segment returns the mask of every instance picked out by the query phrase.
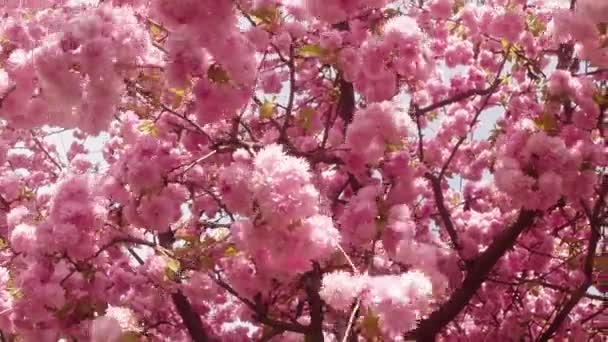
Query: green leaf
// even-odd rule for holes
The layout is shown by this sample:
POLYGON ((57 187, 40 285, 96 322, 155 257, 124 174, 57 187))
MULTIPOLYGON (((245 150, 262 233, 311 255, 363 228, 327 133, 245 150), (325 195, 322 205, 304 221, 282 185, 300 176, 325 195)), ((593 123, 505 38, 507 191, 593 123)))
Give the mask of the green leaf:
POLYGON ((298 125, 306 131, 310 130, 311 126, 312 119, 316 113, 314 109, 307 107, 300 111, 298 118, 298 125))
POLYGON ((19 199, 29 200, 33 198, 35 194, 28 188, 25 186, 24 186, 20 188, 19 199))
POLYGON ((129 332, 125 332, 121 337, 120 342, 138 342, 140 337, 140 335, 138 332, 130 331, 129 332))
POLYGON ((227 71, 222 68, 219 64, 215 63, 208 68, 207 75, 210 81, 214 82, 212 83, 223 84, 230 82, 230 78, 227 71))
POLYGON ((149 116, 148 109, 145 105, 132 104, 128 104, 124 106, 124 110, 129 110, 135 113, 140 119, 144 119, 148 117, 149 116))
POLYGON ((456 193, 452 196, 450 196, 449 201, 453 206, 457 206, 458 204, 462 202, 462 200, 459 194, 457 193, 456 193))
POLYGON ((401 13, 398 9, 392 8, 388 8, 384 10, 384 17, 385 19, 389 19, 394 18, 400 15, 401 15, 401 13))
POLYGON ((63 321, 63 320, 67 319, 70 312, 75 308, 75 304, 72 302, 66 302, 63 307, 56 311, 55 315, 58 319, 63 321))
POLYGON ((600 272, 608 272, 608 254, 601 254, 603 255, 596 256, 595 259, 595 268, 600 272))
POLYGON ((170 91, 174 94, 181 97, 185 96, 185 90, 183 89, 174 88, 170 88, 170 91))
POLYGON ((539 129, 548 133, 553 133, 556 131, 557 127, 557 122, 555 118, 552 114, 545 112, 544 112, 537 118, 534 121, 538 129, 539 129))
POLYGON ((400 142, 396 143, 387 143, 386 146, 385 151, 386 153, 390 153, 399 151, 403 150, 404 146, 403 142, 400 142))
POLYGON ((505 132, 504 131, 501 127, 495 126, 490 132, 490 134, 488 140, 489 142, 494 143, 496 142, 499 135, 505 132))
POLYGON ((142 120, 142 122, 138 125, 138 129, 141 133, 155 137, 159 136, 158 135, 158 131, 156 127, 154 122, 151 120, 142 120))
POLYGON ((499 101, 499 102, 503 107, 507 107, 508 105, 509 98, 505 95, 501 95, 499 101))
POLYGON ((595 93, 593 97, 594 101, 594 102, 599 105, 597 106, 604 107, 608 106, 608 95, 599 91, 595 93))
POLYGON ((508 85, 511 79, 510 75, 503 75, 499 77, 500 83, 502 85, 508 85))
POLYGON ((465 4, 465 0, 455 0, 453 4, 453 13, 455 14, 459 12, 460 12, 460 10, 464 8, 465 4))
POLYGON ((166 265, 165 274, 169 280, 176 280, 178 276, 181 266, 180 262, 178 260, 171 258, 169 258, 166 265))
POLYGON ((171 93, 172 101, 171 106, 174 108, 178 108, 182 103, 186 95, 186 89, 170 88, 169 91, 171 93))
POLYGON ((260 118, 265 119, 269 119, 273 117, 273 112, 274 114, 275 107, 274 103, 273 103, 269 101, 265 101, 260 107, 260 118))
POLYGON ((23 294, 20 288, 16 285, 15 281, 11 276, 8 281, 6 285, 6 289, 9 294, 13 299, 18 299, 16 300, 23 298, 23 294))
POLYGON ((233 244, 229 244, 224 251, 224 256, 229 257, 235 257, 239 252, 238 248, 233 244))
POLYGON ((319 45, 313 44, 309 44, 303 46, 298 49, 298 54, 303 57, 308 58, 317 58, 322 57, 325 55, 326 51, 319 45))
POLYGON ((149 26, 149 31, 150 35, 154 41, 159 42, 163 40, 166 36, 166 31, 160 26, 156 24, 152 23, 149 26))
POLYGON ((170 259, 167 263, 167 265, 168 269, 176 273, 180 271, 180 268, 181 266, 179 261, 175 259, 170 259))
POLYGON ((361 323, 362 332, 365 337, 369 339, 373 339, 381 335, 380 326, 380 322, 379 317, 374 314, 371 310, 368 310, 361 323))
POLYGON ((190 244, 194 244, 200 241, 200 237, 196 235, 195 235, 182 232, 177 234, 176 233, 176 237, 185 241, 189 243, 190 244))
POLYGON ((215 265, 215 261, 209 256, 205 255, 201 255, 199 258, 200 265, 205 269, 213 269, 215 265))
POLYGON ((528 30, 533 36, 537 37, 543 34, 546 30, 546 25, 535 15, 531 13, 530 13, 527 18, 527 22, 528 30))
POLYGON ((512 62, 516 57, 516 46, 512 44, 508 41, 506 39, 502 39, 501 41, 501 45, 506 57, 507 61, 512 62))
POLYGON ((539 286, 535 286, 531 288, 530 291, 533 296, 538 297, 540 294, 540 288, 539 286))
POLYGON ((260 8, 255 10, 250 13, 254 22, 258 25, 263 24, 270 24, 277 21, 280 16, 279 7, 270 5, 268 6, 264 6, 260 8))

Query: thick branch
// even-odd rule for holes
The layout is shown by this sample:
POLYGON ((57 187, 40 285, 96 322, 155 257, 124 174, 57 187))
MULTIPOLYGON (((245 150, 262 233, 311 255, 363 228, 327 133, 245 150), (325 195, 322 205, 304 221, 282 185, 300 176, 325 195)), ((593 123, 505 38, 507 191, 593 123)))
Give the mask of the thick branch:
POLYGON ((9 211, 10 209, 11 204, 0 194, 0 204, 2 207, 0 209, 4 210, 5 211, 9 211))
POLYGON ((172 299, 177 311, 182 318, 183 322, 187 329, 194 342, 205 342, 210 340, 204 330, 200 317, 194 310, 187 298, 186 298, 181 291, 179 291, 171 294, 172 299))
POLYGON ((321 281, 322 273, 320 267, 317 263, 314 263, 312 272, 305 280, 305 288, 310 308, 310 316, 311 316, 308 335, 307 335, 311 342, 324 342, 323 327, 322 328, 323 321, 323 302, 319 294, 319 291, 321 287, 321 281))
POLYGON ((592 270, 594 262, 596 249, 600 235, 594 228, 592 231, 592 236, 589 243, 585 264, 585 281, 579 286, 566 303, 557 314, 548 329, 543 333, 539 339, 540 342, 546 342, 553 336, 563 323, 570 313, 571 311, 585 295, 592 282, 592 276, 591 272, 587 273, 588 267, 592 270))
MULTIPOLYGON (((541 279, 519 279, 515 282, 511 282, 498 279, 494 279, 488 278, 488 281, 500 284, 511 286, 515 286, 519 287, 525 284, 528 285, 535 285, 557 291, 567 294, 572 294, 576 291, 566 287, 546 282, 541 279)), ((584 297, 594 300, 604 300, 605 298, 604 296, 585 293, 584 297)))
POLYGON ((435 336, 461 312, 484 282, 492 269, 503 255, 514 245, 517 239, 524 230, 532 224, 536 215, 535 211, 521 210, 516 221, 512 225, 497 236, 484 252, 480 254, 473 264, 460 288, 453 293, 447 302, 434 312, 427 318, 421 321, 418 327, 414 330, 406 334, 406 339, 414 338, 417 341, 435 341, 435 336))
POLYGON ((338 116, 344 121, 345 127, 352 122, 354 112, 355 108, 355 101, 354 88, 352 83, 344 80, 343 76, 340 76, 339 83, 339 89, 340 93, 339 97, 336 111, 338 116))
POLYGON ((273 328, 279 332, 288 331, 305 334, 309 331, 308 327, 297 323, 291 323, 272 319, 268 316, 266 308, 259 304, 262 303, 255 303, 248 299, 242 296, 220 277, 220 273, 216 271, 208 276, 218 285, 247 305, 254 313, 254 319, 258 322, 273 328))
MULTIPOLYGON (((183 322, 194 342, 206 342, 210 340, 205 331, 199 314, 194 309, 186 296, 179 290, 171 294, 171 297, 175 307, 183 322)), ((161 246, 170 249, 175 239, 173 232, 169 230, 169 232, 159 234, 158 238, 161 246)))
POLYGON ((540 342, 546 342, 554 335, 561 326, 572 310, 586 294, 588 289, 592 285, 593 277, 593 271, 597 246, 601 236, 600 232, 601 226, 600 214, 603 206, 603 198, 608 191, 608 176, 604 176, 598 200, 595 204, 593 210, 589 215, 589 222, 591 229, 591 237, 589 241, 587 253, 583 267, 583 272, 585 276, 585 280, 571 296, 566 303, 556 315, 548 329, 543 333, 539 339, 540 342))
MULTIPOLYGON (((337 115, 344 121, 344 131, 346 128, 352 121, 355 109, 355 95, 354 88, 352 83, 345 80, 342 74, 338 74, 339 97, 336 110, 337 115)), ((348 31, 350 28, 348 21, 344 21, 334 25, 334 28, 341 31, 348 31)))
POLYGON ((86 259, 87 261, 96 257, 109 248, 117 244, 122 243, 144 245, 153 248, 157 246, 154 243, 146 240, 134 237, 128 236, 120 237, 115 238, 103 246, 92 256, 86 259))

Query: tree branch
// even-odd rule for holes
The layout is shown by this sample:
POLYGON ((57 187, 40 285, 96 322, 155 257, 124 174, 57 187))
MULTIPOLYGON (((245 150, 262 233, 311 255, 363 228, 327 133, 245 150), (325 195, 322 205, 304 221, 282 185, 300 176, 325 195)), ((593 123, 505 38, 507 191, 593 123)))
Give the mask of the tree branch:
POLYGON ((53 163, 61 172, 63 169, 62 165, 56 160, 55 159, 48 151, 36 137, 34 132, 30 130, 31 136, 32 134, 32 139, 37 147, 45 154, 49 161, 53 163))
POLYGON ((202 322, 199 315, 194 310, 187 298, 183 294, 180 290, 170 295, 177 311, 181 317, 183 322, 187 329, 194 342, 206 342, 210 340, 207 335, 203 327, 202 322))
POLYGON ((417 341, 435 341, 435 336, 449 323, 453 320, 470 301, 476 292, 481 286, 494 266, 506 252, 510 248, 514 245, 517 239, 524 230, 532 224, 537 213, 533 211, 522 209, 519 214, 517 219, 512 225, 497 236, 486 250, 477 257, 474 262, 462 284, 440 308, 435 311, 427 318, 421 321, 416 329, 406 333, 405 338, 410 339, 414 338, 417 341))
POLYGON ((594 228, 590 239, 584 268, 585 270, 585 280, 570 297, 566 303, 556 315, 550 326, 548 328, 541 336, 538 341, 545 342, 549 340, 561 326, 571 311, 585 295, 592 282, 592 270, 594 262, 596 249, 600 235, 594 228), (589 268, 591 271, 587 272, 589 268))
POLYGON ((495 89, 495 85, 494 84, 485 89, 472 89, 461 93, 440 101, 434 103, 426 107, 420 108, 417 110, 417 114, 420 115, 424 114, 453 103, 462 101, 474 96, 478 95, 482 96, 491 94, 495 89))
MULTIPOLYGON (((481 104, 477 110, 473 118, 469 124, 469 131, 472 132, 474 127, 477 122, 479 117, 485 108, 488 104, 492 94, 497 90, 501 83, 501 79, 500 76, 503 70, 507 60, 506 56, 502 61, 491 85, 486 89, 478 91, 477 95, 481 95, 485 96, 481 104)), ((456 154, 462 144, 463 144, 467 137, 468 131, 466 135, 461 136, 455 145, 445 163, 441 169, 438 179, 442 179, 449 166, 456 154)))
POLYGON ((459 255, 462 248, 459 242, 458 236, 456 230, 454 226, 448 209, 446 208, 444 200, 443 192, 441 188, 441 180, 430 173, 426 173, 425 176, 429 180, 434 195, 434 199, 440 215, 441 220, 447 232, 454 247, 459 255))
MULTIPOLYGON (((354 87, 352 83, 345 80, 342 74, 339 72, 338 77, 339 97, 336 110, 337 115, 344 121, 344 130, 345 132, 347 127, 352 121, 356 105, 355 98, 354 87)), ((343 21, 332 26, 336 29, 342 31, 348 31, 350 28, 348 21, 343 21)))
POLYGON ((602 210, 603 198, 608 191, 608 176, 604 176, 598 199, 589 217, 589 222, 591 229, 591 237, 588 246, 587 253, 583 267, 583 272, 585 276, 585 280, 570 297, 566 303, 556 315, 551 324, 538 340, 540 342, 546 342, 554 335, 561 326, 572 310, 585 295, 588 289, 592 285, 593 279, 593 271, 597 247, 599 241, 601 236, 601 231, 600 214, 602 210))
MULTIPOLYGON (((290 88, 289 92, 287 105, 285 111, 285 115, 284 122, 281 128, 280 132, 279 141, 287 141, 287 129, 291 120, 292 116, 293 107, 295 98, 296 84, 296 74, 294 58, 294 49, 293 45, 290 45, 289 52, 290 55, 287 64, 289 71, 289 82, 290 88)), ((278 54, 278 48, 277 51, 278 54)))
POLYGON ((321 286, 322 271, 319 264, 315 262, 313 265, 313 271, 309 274, 305 280, 305 290, 308 297, 308 301, 310 308, 310 321, 309 330, 307 337, 313 342, 324 342, 323 327, 323 302, 319 293, 321 286))
POLYGON ((273 328, 282 332, 285 331, 289 331, 304 334, 308 333, 308 327, 299 324, 280 321, 269 318, 265 309, 261 310, 259 303, 255 303, 248 299, 242 296, 220 277, 219 271, 215 271, 214 274, 209 274, 209 277, 218 285, 245 304, 254 312, 254 319, 258 322, 273 328))
MULTIPOLYGON (((194 342, 206 342, 210 340, 204 329, 200 316, 194 309, 186 296, 179 290, 171 294, 172 300, 177 312, 181 318, 184 325, 187 329, 194 342)), ((165 248, 170 249, 175 239, 173 231, 171 231, 164 233, 160 233, 158 236, 161 246, 165 248)))
POLYGON ((346 130, 347 125, 351 123, 354 115, 355 107, 355 101, 354 88, 352 83, 344 80, 343 76, 340 76, 339 83, 338 81, 340 94, 339 97, 336 111, 338 116, 344 121, 345 128, 346 130))

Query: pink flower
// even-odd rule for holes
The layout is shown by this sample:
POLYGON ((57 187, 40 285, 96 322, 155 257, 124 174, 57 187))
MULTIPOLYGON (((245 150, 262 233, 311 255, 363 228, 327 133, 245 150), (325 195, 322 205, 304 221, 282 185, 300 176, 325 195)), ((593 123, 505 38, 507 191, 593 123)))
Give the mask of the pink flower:
POLYGON ((326 303, 335 309, 344 311, 348 311, 362 292, 366 284, 366 278, 358 275, 353 275, 347 272, 341 271, 326 274, 323 278, 322 289, 321 287, 320 295, 326 303))
POLYGON ((391 336, 397 336, 400 332, 414 328, 418 319, 429 310, 428 301, 432 293, 432 285, 426 276, 418 272, 409 272, 399 276, 393 275, 369 277, 367 283, 366 292, 363 298, 363 302, 367 305, 380 317, 382 329, 391 336))
MULTIPOLYGON (((347 15, 346 8, 347 7, 343 7, 340 1, 332 0, 328 1, 312 0, 305 0, 306 8, 311 15, 321 20, 326 21, 331 24, 339 22, 345 19, 347 15)), ((347 0, 352 4, 355 1, 351 0, 347 0)))
POLYGON ((23 206, 18 206, 20 207, 13 208, 8 214, 6 218, 7 224, 9 229, 14 229, 18 224, 23 223, 29 214, 30 213, 29 209, 23 206))
POLYGON ((314 214, 317 210, 318 192, 311 182, 311 176, 308 165, 304 160, 286 155, 279 145, 268 145, 257 154, 254 161, 254 172, 252 178, 251 190, 259 205, 262 213, 271 222, 277 221, 286 222, 307 217, 314 214))
POLYGON ((357 246, 371 241, 377 232, 376 219, 378 210, 376 200, 379 189, 373 185, 360 189, 356 196, 353 196, 350 200, 344 211, 339 219, 340 227, 340 232, 345 242, 357 246))
POLYGON ((67 179, 58 186, 51 205, 50 218, 57 223, 67 223, 72 224, 83 230, 94 230, 97 217, 97 210, 94 196, 92 194, 91 185, 87 176, 74 176, 67 179))
POLYGON ((101 316, 92 321, 91 327, 91 342, 119 342, 122 335, 122 331, 121 327, 119 323, 116 319, 109 317, 105 316, 101 316))
POLYGON ((355 153, 362 157, 366 163, 373 164, 384 155, 387 145, 394 144, 399 145, 407 135, 409 126, 408 118, 397 111, 388 103, 374 103, 364 110, 361 110, 355 113, 354 121, 349 127, 346 138, 346 143, 351 149, 352 153, 355 153))
POLYGON ((550 77, 548 84, 548 89, 551 95, 558 97, 566 95, 570 95, 572 93, 571 82, 571 75, 568 71, 564 70, 556 70, 550 77))
POLYGON ((451 16, 453 9, 453 0, 434 0, 430 2, 429 8, 431 15, 438 18, 445 19, 451 16))
POLYGON ((506 11, 495 16, 492 21, 490 25, 490 32, 494 35, 500 38, 503 38, 510 42, 514 42, 518 41, 519 37, 525 28, 525 24, 524 17, 522 12, 513 10, 514 11, 506 11))
POLYGON ((268 46, 270 42, 270 38, 268 32, 258 26, 254 27, 247 32, 247 37, 256 48, 256 49, 260 51, 264 51, 268 46))
POLYGON ((22 223, 18 225, 14 228, 10 234, 10 242, 12 249, 18 252, 31 253, 35 251, 37 246, 37 234, 36 227, 32 225, 22 223))
POLYGON ((282 85, 282 81, 280 75, 277 73, 273 72, 271 73, 267 73, 263 75, 262 82, 262 87, 266 93, 278 93, 281 91, 282 85))
POLYGON ((557 174, 553 172, 547 172, 542 174, 539 178, 538 183, 539 190, 544 200, 543 207, 547 208, 556 203, 562 194, 562 178, 557 174))
POLYGON ((608 2, 604 1, 590 0, 581 0, 577 2, 576 7, 577 12, 583 17, 591 20, 596 23, 608 23, 608 2))

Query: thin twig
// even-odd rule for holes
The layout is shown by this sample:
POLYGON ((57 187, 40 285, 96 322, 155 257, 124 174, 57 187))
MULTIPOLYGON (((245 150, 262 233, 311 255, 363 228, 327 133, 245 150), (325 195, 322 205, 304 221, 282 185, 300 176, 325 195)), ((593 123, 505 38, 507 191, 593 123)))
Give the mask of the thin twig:
POLYGON ((354 273, 358 275, 359 273, 360 275, 359 271, 348 254, 345 251, 342 246, 338 243, 337 246, 340 251, 344 256, 351 267, 354 273))
POLYGON ((170 173, 179 169, 185 166, 184 170, 183 170, 175 176, 178 177, 184 174, 197 164, 213 156, 217 153, 217 150, 213 150, 205 155, 187 164, 178 166, 170 170, 168 173, 170 173))
POLYGON ((51 155, 42 144, 36 137, 33 131, 30 131, 31 135, 32 135, 32 139, 37 147, 46 155, 49 161, 50 161, 62 172, 63 168, 61 164, 51 156, 51 155))

